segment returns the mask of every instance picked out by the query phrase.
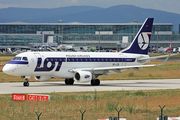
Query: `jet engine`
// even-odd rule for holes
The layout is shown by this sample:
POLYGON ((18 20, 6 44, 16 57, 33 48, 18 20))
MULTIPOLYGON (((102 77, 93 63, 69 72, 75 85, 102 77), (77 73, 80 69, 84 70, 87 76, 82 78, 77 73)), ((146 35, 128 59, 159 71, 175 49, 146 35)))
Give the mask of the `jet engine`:
POLYGON ((90 82, 92 80, 92 76, 91 72, 85 71, 79 71, 77 72, 76 72, 74 76, 74 80, 82 83, 85 82, 90 82))
POLYGON ((49 76, 34 76, 34 78, 38 81, 48 81, 52 78, 49 76))

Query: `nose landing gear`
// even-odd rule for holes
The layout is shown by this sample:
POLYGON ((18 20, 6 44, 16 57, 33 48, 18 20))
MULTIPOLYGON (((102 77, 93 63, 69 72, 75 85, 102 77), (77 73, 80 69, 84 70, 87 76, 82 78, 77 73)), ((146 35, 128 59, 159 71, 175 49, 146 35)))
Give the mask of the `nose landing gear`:
POLYGON ((23 86, 28 87, 29 85, 29 83, 28 78, 25 78, 25 83, 24 81, 23 86))

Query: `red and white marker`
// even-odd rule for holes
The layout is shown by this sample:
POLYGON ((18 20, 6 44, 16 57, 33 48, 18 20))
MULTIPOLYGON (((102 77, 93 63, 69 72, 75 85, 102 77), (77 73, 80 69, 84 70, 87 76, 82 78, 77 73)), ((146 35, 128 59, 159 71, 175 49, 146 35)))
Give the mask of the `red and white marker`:
POLYGON ((12 94, 12 100, 21 101, 26 101, 26 95, 24 94, 12 94))
POLYGON ((46 101, 50 100, 50 95, 44 95, 32 94, 28 94, 27 97, 27 101, 46 101))

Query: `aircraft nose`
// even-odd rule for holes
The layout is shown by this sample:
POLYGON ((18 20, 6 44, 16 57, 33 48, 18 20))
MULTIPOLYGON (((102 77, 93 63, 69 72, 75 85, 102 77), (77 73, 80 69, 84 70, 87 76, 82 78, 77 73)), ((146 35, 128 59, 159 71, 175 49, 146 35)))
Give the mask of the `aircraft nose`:
POLYGON ((8 64, 7 64, 3 67, 2 71, 7 74, 10 74, 12 70, 8 64))

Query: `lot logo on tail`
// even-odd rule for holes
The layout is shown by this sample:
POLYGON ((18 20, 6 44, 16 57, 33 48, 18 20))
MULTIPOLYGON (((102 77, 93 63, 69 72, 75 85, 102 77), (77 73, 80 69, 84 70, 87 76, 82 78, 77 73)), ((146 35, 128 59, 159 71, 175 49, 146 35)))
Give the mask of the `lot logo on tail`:
POLYGON ((123 53, 127 53, 142 54, 146 54, 147 56, 149 47, 151 34, 153 24, 153 20, 155 19, 151 18, 147 18, 142 26, 136 35, 133 41, 130 46, 121 51, 123 53))
POLYGON ((149 36, 148 35, 149 33, 144 32, 140 34, 139 33, 138 39, 138 43, 139 47, 143 50, 147 49, 149 45, 149 36))

